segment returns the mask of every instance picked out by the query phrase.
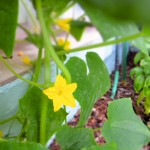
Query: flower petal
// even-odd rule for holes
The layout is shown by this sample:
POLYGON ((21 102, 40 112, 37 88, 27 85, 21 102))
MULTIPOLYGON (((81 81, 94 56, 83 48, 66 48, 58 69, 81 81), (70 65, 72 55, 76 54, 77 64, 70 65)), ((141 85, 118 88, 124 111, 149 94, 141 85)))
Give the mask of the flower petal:
POLYGON ((75 83, 71 83, 73 84, 67 84, 64 89, 64 93, 67 94, 71 94, 76 90, 77 86, 77 84, 75 83))
POLYGON ((73 96, 72 95, 68 95, 66 96, 62 96, 61 102, 62 100, 62 102, 65 106, 76 107, 76 102, 73 96))
POLYGON ((43 90, 43 93, 48 96, 49 99, 53 99, 57 96, 57 92, 55 88, 54 87, 50 87, 50 88, 43 90))
POLYGON ((54 83, 54 88, 55 86, 56 90, 58 90, 58 91, 63 89, 66 85, 66 81, 61 75, 57 75, 55 85, 54 83))
POLYGON ((55 96, 55 98, 53 100, 54 112, 58 111, 62 106, 63 104, 60 96, 55 96))

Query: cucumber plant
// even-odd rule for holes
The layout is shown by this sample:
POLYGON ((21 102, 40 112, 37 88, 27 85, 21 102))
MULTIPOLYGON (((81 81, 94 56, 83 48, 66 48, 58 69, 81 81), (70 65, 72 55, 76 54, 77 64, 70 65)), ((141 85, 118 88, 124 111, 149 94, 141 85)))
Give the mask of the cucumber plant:
POLYGON ((134 64, 137 66, 133 68, 130 73, 130 77, 133 79, 134 83, 134 89, 136 93, 139 93, 139 96, 137 100, 137 104, 139 105, 139 104, 143 99, 144 103, 145 113, 148 114, 150 113, 150 56, 145 54, 141 51, 137 53, 134 58, 134 64))

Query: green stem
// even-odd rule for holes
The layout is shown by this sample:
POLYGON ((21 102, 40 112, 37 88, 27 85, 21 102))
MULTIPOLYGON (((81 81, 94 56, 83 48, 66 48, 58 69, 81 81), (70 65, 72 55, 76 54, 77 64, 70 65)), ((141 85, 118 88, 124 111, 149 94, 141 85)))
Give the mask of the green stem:
POLYGON ((138 38, 142 36, 142 33, 138 33, 127 37, 125 37, 118 39, 104 42, 100 43, 87 46, 85 46, 77 48, 72 49, 68 51, 63 50, 56 53, 59 55, 63 55, 69 53, 81 51, 88 50, 100 47, 111 45, 123 42, 132 40, 138 38))
POLYGON ((27 119, 25 119, 21 130, 17 137, 17 140, 20 140, 23 134, 26 130, 28 126, 27 123, 27 119))
POLYGON ((38 82, 39 77, 41 68, 42 60, 42 48, 39 48, 37 62, 36 60, 36 65, 34 75, 34 79, 33 80, 34 82, 38 82))
POLYGON ((26 0, 22 0, 22 2, 25 8, 31 19, 35 27, 37 27, 37 21, 35 17, 28 6, 26 2, 26 0))
POLYGON ((41 0, 36 0, 36 4, 38 13, 39 20, 40 22, 43 35, 43 39, 45 43, 44 42, 45 46, 45 49, 46 47, 47 51, 49 51, 51 56, 60 69, 61 69, 65 76, 67 81, 68 82, 70 83, 71 82, 71 78, 70 74, 68 70, 65 66, 61 61, 57 55, 51 43, 49 35, 47 31, 47 30, 46 26, 44 22, 44 18, 41 5, 41 0))
POLYGON ((4 120, 0 121, 0 125, 4 124, 8 122, 17 118, 18 116, 18 114, 16 114, 12 116, 11 117, 4 120))
POLYGON ((48 99, 44 96, 43 95, 42 102, 42 108, 41 113, 40 128, 40 143, 43 145, 47 144, 46 143, 46 122, 47 118, 46 120, 47 116, 48 104, 48 99))
POLYGON ((4 58, 3 60, 3 58, 0 54, 0 59, 9 70, 18 78, 24 81, 25 82, 26 82, 34 86, 38 87, 45 88, 45 85, 36 83, 31 81, 24 78, 16 72, 15 72, 13 68, 11 68, 11 67, 7 62, 4 58))

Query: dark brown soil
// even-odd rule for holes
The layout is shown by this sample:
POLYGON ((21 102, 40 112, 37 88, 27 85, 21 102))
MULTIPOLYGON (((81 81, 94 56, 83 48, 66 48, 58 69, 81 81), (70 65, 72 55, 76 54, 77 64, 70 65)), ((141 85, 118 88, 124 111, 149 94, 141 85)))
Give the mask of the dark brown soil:
MULTIPOLYGON (((136 101, 138 96, 139 95, 135 93, 133 87, 133 82, 129 75, 130 74, 130 70, 134 67, 133 60, 135 54, 134 52, 130 52, 128 56, 127 66, 127 70, 126 81, 122 81, 122 71, 120 66, 120 77, 118 85, 117 93, 116 94, 115 99, 123 98, 127 97, 131 97, 133 103, 133 107, 136 113, 147 126, 150 126, 150 116, 144 114, 144 109, 142 104, 139 106, 137 106, 136 101)), ((103 97, 96 102, 88 121, 85 127, 90 128, 96 129, 102 127, 104 123, 107 119, 107 108, 108 104, 113 100, 110 97, 112 89, 110 89, 103 97)), ((95 131, 94 133, 95 139, 98 144, 103 144, 105 143, 105 139, 101 136, 101 131, 95 131)), ((79 119, 80 113, 79 111, 74 117, 72 121, 68 124, 71 126, 76 126, 77 123, 79 119)), ((60 147, 55 141, 51 144, 50 149, 53 150, 60 150, 60 147)), ((150 150, 150 146, 148 145, 147 145, 141 150, 150 150)), ((111 76, 111 82, 113 86, 114 74, 114 73, 112 73, 111 76)))

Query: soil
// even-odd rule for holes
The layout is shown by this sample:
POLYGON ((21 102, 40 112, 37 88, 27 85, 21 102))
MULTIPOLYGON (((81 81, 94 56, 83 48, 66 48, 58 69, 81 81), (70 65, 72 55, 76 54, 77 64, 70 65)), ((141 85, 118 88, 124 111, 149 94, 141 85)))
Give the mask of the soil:
MULTIPOLYGON (((133 82, 129 75, 130 74, 130 70, 134 67, 133 59, 136 53, 134 52, 129 52, 128 57, 127 63, 127 67, 126 82, 124 81, 122 81, 122 74, 121 65, 119 69, 120 73, 120 77, 118 85, 118 87, 116 95, 114 99, 124 98, 127 97, 131 97, 133 105, 133 108, 135 112, 148 127, 150 127, 150 115, 146 115, 144 112, 144 109, 142 104, 139 106, 137 106, 136 102, 138 95, 134 90, 133 87, 133 82)), ((88 128, 92 128, 94 129, 102 127, 104 123, 107 119, 107 109, 108 105, 112 100, 110 97, 112 88, 105 94, 105 95, 96 102, 88 121, 85 127, 88 128)), ((94 133, 95 139, 98 144, 103 144, 105 143, 105 139, 101 136, 101 131, 97 131, 95 132, 94 133)), ((71 126, 76 126, 78 122, 80 116, 80 112, 77 112, 72 121, 68 123, 71 126)), ((60 150, 60 146, 57 144, 55 140, 54 141, 50 146, 50 149, 53 150, 60 150)), ((145 146, 144 146, 142 150, 150 150, 150 146, 149 144, 145 146)), ((111 82, 113 86, 114 75, 114 71, 111 75, 111 82)))

